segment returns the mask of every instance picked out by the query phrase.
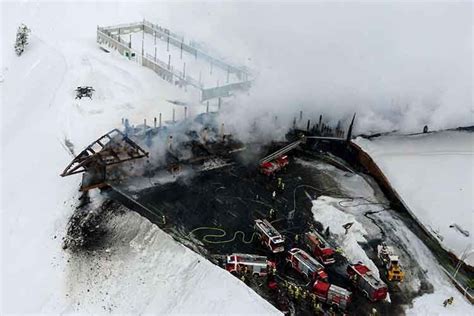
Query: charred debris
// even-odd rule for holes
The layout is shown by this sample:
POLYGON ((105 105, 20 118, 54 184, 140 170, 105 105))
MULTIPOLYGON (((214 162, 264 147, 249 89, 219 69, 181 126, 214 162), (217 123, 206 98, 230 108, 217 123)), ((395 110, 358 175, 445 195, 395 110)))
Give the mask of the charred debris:
POLYGON ((314 123, 295 119, 286 136, 287 142, 260 143, 256 140, 244 143, 226 131, 226 125, 217 121, 217 113, 204 113, 177 123, 174 119, 165 126, 159 116, 151 126, 146 123, 134 126, 126 119, 122 120, 123 130, 115 129, 99 138, 75 157, 60 176, 67 176, 82 173, 82 203, 69 222, 64 248, 92 250, 101 248, 101 241, 107 234, 104 223, 124 210, 123 206, 144 216, 182 243, 235 275, 283 312, 302 314, 369 314, 375 308, 380 311, 389 311, 384 301, 389 287, 383 281, 375 277, 366 266, 352 263, 335 251, 339 246, 312 216, 310 199, 295 199, 294 194, 303 187, 302 183, 311 183, 313 187, 306 185, 304 194, 323 194, 332 190, 323 179, 314 179, 301 164, 292 164, 293 157, 312 159, 319 156, 341 168, 349 168, 345 161, 333 155, 348 150, 355 115, 346 132, 339 123, 336 127, 328 127, 321 118, 314 123), (99 188, 105 201, 98 207, 91 207, 88 198, 89 190, 99 188), (160 181, 167 176, 175 180, 160 181))

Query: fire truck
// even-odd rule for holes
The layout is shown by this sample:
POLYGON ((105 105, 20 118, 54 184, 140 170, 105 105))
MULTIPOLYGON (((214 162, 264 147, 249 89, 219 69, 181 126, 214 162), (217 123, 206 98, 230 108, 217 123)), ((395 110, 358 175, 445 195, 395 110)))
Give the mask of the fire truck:
POLYGON ((331 248, 321 235, 315 231, 313 232, 309 232, 304 235, 304 241, 306 245, 311 251, 314 256, 325 265, 329 265, 335 263, 334 255, 335 251, 331 248))
POLYGON ((303 250, 298 248, 293 248, 288 251, 287 257, 286 259, 293 269, 297 270, 298 272, 302 274, 310 280, 320 279, 323 280, 327 280, 328 276, 324 269, 324 266, 315 259, 303 250))
POLYGON ((351 300, 351 292, 345 289, 328 283, 320 280, 316 280, 313 286, 313 291, 317 298, 324 303, 334 306, 344 311, 351 300))
POLYGON ((232 273, 238 273, 247 272, 253 275, 264 276, 268 273, 268 269, 274 268, 276 263, 268 260, 267 261, 267 257, 257 255, 247 254, 233 253, 235 254, 228 255, 226 259, 225 269, 232 273))
POLYGON ((399 263, 399 257, 395 253, 393 247, 389 246, 388 247, 385 243, 381 243, 383 244, 377 246, 378 257, 382 261, 384 265, 387 270, 387 279, 390 281, 403 281, 405 273, 402 270, 399 263))
POLYGON ((283 236, 266 220, 262 220, 258 219, 255 222, 255 230, 256 234, 263 245, 268 248, 274 253, 284 252, 284 240, 283 236))
POLYGON ((377 301, 384 300, 387 295, 388 289, 386 284, 373 274, 373 272, 366 266, 361 263, 351 264, 347 267, 347 272, 354 285, 359 289, 366 295, 369 300, 373 301, 377 301))
POLYGON ((267 176, 270 176, 287 166, 289 164, 289 160, 287 155, 282 156, 278 157, 272 161, 270 161, 264 162, 260 164, 260 172, 267 176))

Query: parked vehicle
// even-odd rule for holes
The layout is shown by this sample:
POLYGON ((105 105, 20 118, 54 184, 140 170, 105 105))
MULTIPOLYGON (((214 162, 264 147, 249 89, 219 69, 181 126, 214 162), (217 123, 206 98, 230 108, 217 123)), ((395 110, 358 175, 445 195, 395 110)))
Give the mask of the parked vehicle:
POLYGON ((387 279, 390 281, 403 281, 405 274, 402 270, 399 261, 399 257, 395 253, 394 248, 383 243, 377 247, 378 257, 383 263, 387 271, 387 279))
POLYGON ((354 285, 366 295, 369 300, 374 301, 378 301, 383 300, 386 298, 388 291, 387 285, 384 282, 374 275, 372 271, 366 266, 361 263, 351 264, 347 267, 347 272, 354 285))
POLYGON ((293 269, 297 270, 298 272, 302 274, 310 280, 317 280, 315 279, 327 280, 328 276, 324 269, 324 266, 311 256, 303 250, 298 248, 294 248, 289 250, 286 259, 293 269))
POLYGON ((269 249, 274 253, 284 252, 284 243, 285 239, 283 237, 267 220, 263 220, 257 219, 255 222, 255 231, 259 239, 263 245, 269 249))
POLYGON ((332 306, 334 306, 342 310, 346 309, 351 300, 351 292, 345 289, 328 283, 320 280, 315 280, 313 287, 313 291, 318 299, 319 300, 332 306))
POLYGON ((277 158, 271 161, 261 163, 260 166, 260 172, 268 176, 272 175, 285 167, 289 164, 289 160, 287 155, 282 156, 278 157, 277 158))
POLYGON ((269 269, 275 268, 275 263, 271 261, 267 260, 267 257, 258 255, 248 254, 235 253, 227 256, 225 266, 226 270, 232 273, 237 273, 239 274, 244 272, 249 273, 254 275, 263 276, 267 275, 269 269))
POLYGON ((325 265, 329 265, 335 263, 334 255, 335 251, 331 248, 321 235, 315 231, 309 232, 304 235, 304 242, 306 246, 310 249, 312 254, 320 261, 325 265))

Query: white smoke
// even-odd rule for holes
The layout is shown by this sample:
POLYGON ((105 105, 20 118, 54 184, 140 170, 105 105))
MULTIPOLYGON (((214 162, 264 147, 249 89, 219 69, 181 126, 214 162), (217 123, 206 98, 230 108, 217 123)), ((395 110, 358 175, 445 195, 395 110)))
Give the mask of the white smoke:
POLYGON ((305 118, 316 118, 321 113, 333 122, 357 112, 356 132, 390 131, 421 131, 425 123, 433 130, 474 124, 472 98, 472 26, 472 2, 466 2, 360 2, 345 2, 285 3, 273 2, 189 3, 167 4, 165 10, 148 10, 147 15, 156 14, 158 21, 191 37, 199 39, 222 51, 227 56, 255 69, 257 77, 251 92, 234 100, 230 114, 236 127, 248 126, 247 121, 277 115, 289 122, 301 109, 305 111, 305 118))

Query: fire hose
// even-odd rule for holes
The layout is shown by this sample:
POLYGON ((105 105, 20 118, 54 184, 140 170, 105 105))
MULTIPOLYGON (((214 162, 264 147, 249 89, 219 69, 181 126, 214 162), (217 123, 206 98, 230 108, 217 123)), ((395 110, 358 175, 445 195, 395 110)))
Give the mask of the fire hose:
POLYGON ((188 235, 189 239, 197 231, 204 230, 211 231, 215 231, 216 233, 207 234, 203 236, 199 241, 210 244, 218 244, 229 243, 235 241, 237 237, 237 235, 241 235, 241 241, 245 244, 249 244, 253 242, 254 236, 256 235, 255 231, 247 242, 245 239, 245 232, 241 231, 235 231, 233 237, 227 240, 211 240, 208 238, 217 239, 225 237, 227 233, 224 229, 216 227, 199 227, 192 230, 188 235))

